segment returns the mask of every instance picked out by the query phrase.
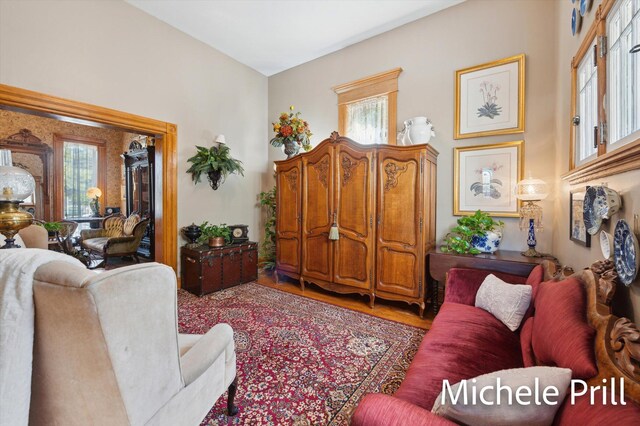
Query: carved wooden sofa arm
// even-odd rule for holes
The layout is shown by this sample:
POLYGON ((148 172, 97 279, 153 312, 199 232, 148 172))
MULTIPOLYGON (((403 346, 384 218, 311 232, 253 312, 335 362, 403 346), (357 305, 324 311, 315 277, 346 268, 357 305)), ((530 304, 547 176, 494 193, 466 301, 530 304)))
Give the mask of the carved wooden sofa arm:
MULTIPOLYGON (((611 302, 616 289, 617 277, 613 262, 607 260, 594 263, 591 267, 574 274, 584 285, 587 291, 587 318, 589 323, 596 331, 595 346, 598 375, 588 381, 588 385, 601 386, 605 378, 608 382, 613 378, 624 378, 625 395, 640 405, 640 330, 630 319, 617 317, 611 313, 611 302)), ((553 266, 545 265, 545 269, 552 275, 553 266)))

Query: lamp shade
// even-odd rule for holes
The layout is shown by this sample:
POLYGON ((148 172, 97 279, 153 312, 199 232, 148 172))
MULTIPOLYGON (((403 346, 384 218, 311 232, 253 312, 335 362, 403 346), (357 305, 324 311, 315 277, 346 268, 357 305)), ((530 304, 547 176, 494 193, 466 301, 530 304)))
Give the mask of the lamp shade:
POLYGON ((13 166, 12 161, 11 150, 0 150, 0 201, 5 201, 20 202, 29 197, 34 192, 35 186, 35 181, 32 175, 27 171, 21 168, 13 166))
POLYGON ((529 179, 524 179, 518 182, 515 189, 515 196, 519 199, 523 201, 539 201, 545 199, 549 195, 549 191, 548 186, 543 180, 539 179, 531 178, 527 178, 529 179))
POLYGON ((100 197, 102 196, 102 192, 99 188, 95 187, 90 187, 87 191, 86 193, 87 197, 92 198, 100 197))

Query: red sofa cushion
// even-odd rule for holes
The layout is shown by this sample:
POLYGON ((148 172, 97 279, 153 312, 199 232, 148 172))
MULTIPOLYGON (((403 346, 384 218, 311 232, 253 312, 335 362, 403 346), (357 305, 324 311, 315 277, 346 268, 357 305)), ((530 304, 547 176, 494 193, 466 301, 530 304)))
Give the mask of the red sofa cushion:
POLYGON ((512 332, 491 314, 481 309, 462 304, 445 302, 422 342, 408 370, 405 378, 395 396, 430 411, 443 386, 443 379, 447 379, 452 384, 497 370, 522 367, 522 357, 518 335, 512 332))
POLYGON ((484 280, 488 275, 492 274, 504 281, 513 284, 525 284, 527 279, 525 277, 487 270, 458 268, 451 268, 448 273, 445 288, 445 302, 451 302, 473 306, 475 305, 476 294, 484 280))
POLYGON ((554 421, 554 425, 561 426, 599 426, 607 424, 614 424, 617 426, 637 426, 640 422, 640 406, 629 400, 626 401, 628 405, 602 405, 602 392, 597 392, 594 399, 595 405, 590 405, 590 397, 588 393, 575 399, 575 405, 571 405, 571 396, 568 395, 556 416, 554 421))
POLYGON ((350 426, 455 426, 456 424, 425 409, 419 407, 406 401, 388 395, 378 394, 367 394, 359 403, 351 419, 350 426))
POLYGON ((526 284, 532 286, 532 290, 531 303, 528 309, 523 318, 520 329, 521 330, 527 319, 534 315, 534 302, 537 292, 539 285, 544 279, 544 270, 541 265, 537 265, 531 272, 529 276, 526 281, 526 284))
POLYGON ((569 277, 562 281, 555 282, 551 281, 540 283, 535 296, 535 312, 532 333, 532 346, 535 357, 541 365, 557 366, 571 369, 573 373, 573 378, 588 379, 598 374, 595 359, 594 341, 595 331, 587 322, 586 309, 586 291, 582 283, 575 278, 569 277))
POLYGON ((529 367, 536 366, 535 356, 533 352, 532 343, 532 339, 534 318, 532 317, 527 320, 521 328, 520 335, 520 341, 524 367, 529 367))

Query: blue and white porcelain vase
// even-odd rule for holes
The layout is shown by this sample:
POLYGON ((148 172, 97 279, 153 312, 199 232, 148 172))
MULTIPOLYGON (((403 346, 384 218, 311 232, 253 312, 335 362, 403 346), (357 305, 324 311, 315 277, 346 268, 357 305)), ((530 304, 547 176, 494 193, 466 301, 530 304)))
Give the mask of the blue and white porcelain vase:
POLYGON ((493 253, 497 251, 499 247, 502 237, 502 232, 498 230, 499 231, 487 231, 485 235, 481 236, 476 236, 472 237, 471 243, 472 247, 478 250, 483 253, 493 253))

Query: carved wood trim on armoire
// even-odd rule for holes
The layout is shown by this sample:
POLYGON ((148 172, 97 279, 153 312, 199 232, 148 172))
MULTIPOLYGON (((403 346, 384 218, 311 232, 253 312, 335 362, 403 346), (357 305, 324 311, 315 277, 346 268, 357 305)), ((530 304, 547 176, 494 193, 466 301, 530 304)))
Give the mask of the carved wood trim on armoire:
POLYGON ((276 222, 276 273, 299 280, 303 290, 306 283, 312 283, 328 290, 340 293, 356 293, 368 296, 372 308, 376 297, 419 305, 421 317, 425 307, 425 256, 435 245, 436 183, 437 151, 428 145, 401 146, 379 145, 361 145, 335 132, 311 151, 276 163, 277 207, 276 222), (333 224, 337 224, 339 237, 336 241, 328 238, 333 224))

